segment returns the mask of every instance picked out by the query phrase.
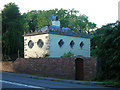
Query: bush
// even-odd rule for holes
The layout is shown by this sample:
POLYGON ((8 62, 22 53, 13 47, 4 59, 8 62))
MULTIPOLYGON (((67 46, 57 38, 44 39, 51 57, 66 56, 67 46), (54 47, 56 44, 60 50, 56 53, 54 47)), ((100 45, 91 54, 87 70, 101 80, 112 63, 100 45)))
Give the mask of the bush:
POLYGON ((49 55, 50 54, 47 53, 43 54, 43 57, 49 57, 49 55))
POLYGON ((60 57, 73 57, 74 55, 74 54, 70 52, 66 53, 65 52, 63 56, 60 57))
POLYGON ((104 26, 101 28, 96 30, 94 34, 94 37, 92 39, 92 54, 93 54, 98 57, 100 64, 101 69, 98 73, 97 76, 97 80, 118 80, 119 82, 120 78, 120 25, 119 25, 116 23, 112 24, 109 24, 105 26, 104 26))

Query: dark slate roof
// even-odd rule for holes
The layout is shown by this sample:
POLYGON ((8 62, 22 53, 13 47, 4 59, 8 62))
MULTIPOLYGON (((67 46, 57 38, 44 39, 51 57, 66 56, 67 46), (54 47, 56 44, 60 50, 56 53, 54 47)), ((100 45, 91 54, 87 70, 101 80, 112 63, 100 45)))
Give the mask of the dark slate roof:
POLYGON ((66 28, 64 27, 61 28, 58 26, 49 25, 51 26, 46 26, 41 29, 38 31, 37 30, 34 32, 29 33, 25 33, 24 36, 28 36, 35 35, 44 34, 48 33, 53 34, 63 35, 72 36, 79 37, 90 38, 89 35, 88 35, 81 33, 77 33, 70 29, 71 28, 66 28))

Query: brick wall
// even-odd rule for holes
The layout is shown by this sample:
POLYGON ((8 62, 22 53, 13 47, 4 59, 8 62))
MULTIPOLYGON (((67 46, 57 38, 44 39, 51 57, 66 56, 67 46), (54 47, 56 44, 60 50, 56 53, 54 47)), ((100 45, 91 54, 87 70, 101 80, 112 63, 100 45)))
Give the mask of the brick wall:
POLYGON ((22 72, 36 74, 43 76, 55 77, 64 78, 70 78, 74 79, 75 72, 74 71, 74 66, 73 62, 74 64, 74 59, 70 58, 37 58, 27 59, 19 58, 21 59, 17 59, 14 63, 14 66, 15 70, 20 71, 18 72, 22 72))
POLYGON ((83 60, 83 64, 84 76, 83 80, 91 80, 95 78, 96 72, 96 59, 94 58, 88 58, 81 56, 76 56, 78 57, 70 58, 28 58, 30 59, 26 58, 18 58, 14 63, 10 62, 9 61, 7 65, 6 62, 2 62, 3 64, 3 69, 4 71, 19 72, 34 74, 41 75, 39 76, 53 77, 62 78, 71 79, 75 79, 75 60, 78 58, 82 58, 83 60), (6 66, 9 67, 9 70, 6 70, 8 69, 4 67, 6 66))
POLYGON ((97 65, 96 58, 86 58, 84 61, 84 79, 87 80, 93 80, 96 76, 96 69, 97 65))
POLYGON ((2 65, 2 69, 1 67, 0 70, 11 72, 14 72, 13 63, 12 61, 3 61, 5 62, 0 62, 0 65, 2 65))

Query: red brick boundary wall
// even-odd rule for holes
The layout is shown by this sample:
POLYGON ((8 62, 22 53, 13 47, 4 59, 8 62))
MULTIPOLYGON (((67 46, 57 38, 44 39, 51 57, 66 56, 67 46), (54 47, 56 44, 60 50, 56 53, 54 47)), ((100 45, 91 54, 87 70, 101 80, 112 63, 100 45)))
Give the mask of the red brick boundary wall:
MULTIPOLYGON (((79 74, 83 74, 81 80, 93 80, 95 78, 96 74, 96 59, 94 58, 87 58, 80 55, 72 58, 18 58, 16 61, 12 62, 2 62, 2 69, 3 71, 18 72, 33 74, 36 74, 41 76, 52 77, 62 78, 69 79, 76 79, 76 58, 77 60, 81 59, 80 60, 82 59, 83 60, 83 64, 82 69, 80 69, 78 68, 79 71, 77 71, 77 72, 82 71, 83 72, 79 74)), ((81 78, 81 75, 80 76, 81 78)))
POLYGON ((1 62, 0 60, 0 65, 3 65, 2 66, 0 69, 0 70, 10 72, 14 72, 13 63, 12 61, 3 61, 1 62), (2 63, 3 64, 1 64, 1 63, 2 63))

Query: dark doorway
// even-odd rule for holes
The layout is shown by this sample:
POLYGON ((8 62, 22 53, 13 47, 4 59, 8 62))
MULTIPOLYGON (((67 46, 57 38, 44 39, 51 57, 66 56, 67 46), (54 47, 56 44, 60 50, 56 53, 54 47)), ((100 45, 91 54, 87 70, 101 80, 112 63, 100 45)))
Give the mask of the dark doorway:
POLYGON ((79 58, 75 59, 75 79, 78 80, 83 80, 84 79, 84 75, 83 64, 83 59, 82 58, 79 58))

